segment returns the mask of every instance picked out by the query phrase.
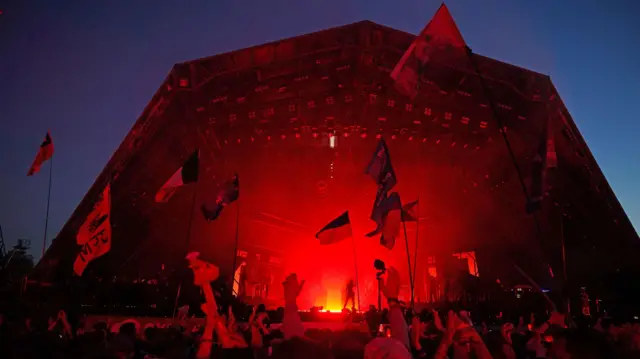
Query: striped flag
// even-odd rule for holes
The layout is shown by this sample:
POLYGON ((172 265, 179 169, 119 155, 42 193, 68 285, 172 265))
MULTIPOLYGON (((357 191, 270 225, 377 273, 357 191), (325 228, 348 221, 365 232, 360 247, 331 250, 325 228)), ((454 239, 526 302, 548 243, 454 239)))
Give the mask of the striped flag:
POLYGON ((321 245, 325 245, 337 243, 352 237, 352 229, 351 225, 348 210, 334 220, 333 220, 319 231, 316 235, 316 237, 321 245))
POLYGON ((195 183, 198 181, 199 173, 199 152, 197 149, 184 163, 169 179, 158 191, 155 196, 155 202, 166 202, 174 195, 178 188, 191 183, 195 183))

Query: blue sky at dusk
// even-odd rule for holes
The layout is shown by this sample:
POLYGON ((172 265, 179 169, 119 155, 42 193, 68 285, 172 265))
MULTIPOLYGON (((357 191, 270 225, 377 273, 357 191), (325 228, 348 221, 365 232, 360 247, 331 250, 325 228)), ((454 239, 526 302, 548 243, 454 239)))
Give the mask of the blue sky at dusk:
MULTIPOLYGON (((0 220, 7 245, 14 245, 18 237, 31 239, 33 256, 39 258, 43 237, 48 175, 48 163, 39 175, 26 178, 26 173, 47 130, 51 130, 56 149, 48 237, 50 242, 71 214, 170 70, 173 64, 363 20, 367 20, 416 34, 421 30, 440 5, 440 1, 362 0, 220 0, 88 1, 9 0, 0 3, 0 124, 0 220)), ((635 227, 640 229, 640 140, 640 122, 636 102, 640 100, 640 2, 632 0, 597 1, 593 0, 450 0, 447 4, 468 44, 477 53, 550 75, 560 94, 635 227)))

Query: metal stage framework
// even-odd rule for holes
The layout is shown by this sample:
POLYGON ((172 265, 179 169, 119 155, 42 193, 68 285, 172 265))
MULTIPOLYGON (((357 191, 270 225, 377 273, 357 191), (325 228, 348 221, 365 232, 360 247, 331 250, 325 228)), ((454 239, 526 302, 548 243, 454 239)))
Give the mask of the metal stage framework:
MULTIPOLYGON (((509 263, 517 261, 539 280, 548 272, 538 264, 547 263, 561 273, 561 238, 566 242, 569 277, 578 281, 592 277, 595 271, 606 273, 631 266, 637 250, 637 235, 548 76, 479 55, 472 55, 488 87, 488 97, 466 56, 430 64, 422 74, 420 95, 412 101, 396 92, 389 74, 415 36, 367 21, 361 22, 175 65, 133 127, 48 250, 36 271, 38 277, 59 280, 72 276, 72 264, 78 252, 75 235, 104 186, 111 182, 113 239, 110 253, 91 263, 84 276, 135 276, 156 271, 161 265, 182 266, 189 207, 196 190, 197 206, 215 197, 217 186, 237 172, 240 177, 241 194, 239 202, 228 207, 217 221, 209 223, 196 214, 189 246, 230 275, 234 250, 236 215, 240 213, 240 250, 255 246, 276 250, 291 268, 308 262, 310 276, 324 262, 335 266, 338 260, 329 260, 327 249, 311 247, 314 233, 347 206, 355 214, 354 229, 361 234, 374 225, 367 221, 376 186, 362 173, 381 135, 386 139, 399 178, 398 190, 406 201, 420 198, 419 236, 409 228, 412 255, 417 236, 418 265, 425 268, 427 256, 476 250, 480 276, 505 281, 514 276, 509 263), (543 209, 534 216, 525 214, 525 198, 489 104, 494 101, 524 178, 530 181, 532 157, 536 154, 540 134, 548 116, 553 125, 559 166, 543 209), (164 205, 153 202, 156 191, 197 147, 201 152, 199 184, 183 189, 164 205)), ((406 266, 402 242, 389 254, 372 239, 358 238, 359 266, 368 269, 377 255, 406 266)), ((353 268, 352 262, 341 269, 353 268)))

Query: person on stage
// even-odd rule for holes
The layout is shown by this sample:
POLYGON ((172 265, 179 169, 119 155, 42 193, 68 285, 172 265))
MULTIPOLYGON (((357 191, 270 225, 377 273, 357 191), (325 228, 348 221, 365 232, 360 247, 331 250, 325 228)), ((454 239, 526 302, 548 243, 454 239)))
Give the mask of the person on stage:
POLYGON ((345 294, 346 298, 344 303, 343 310, 347 308, 348 303, 351 301, 351 308, 352 312, 355 312, 355 284, 353 280, 354 279, 349 279, 346 286, 346 290, 345 294))

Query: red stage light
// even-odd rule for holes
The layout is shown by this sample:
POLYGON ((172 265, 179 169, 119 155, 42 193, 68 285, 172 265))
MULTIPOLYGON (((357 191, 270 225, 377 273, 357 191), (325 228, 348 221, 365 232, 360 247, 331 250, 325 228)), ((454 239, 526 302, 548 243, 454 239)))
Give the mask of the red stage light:
POLYGON ((391 138, 393 140, 394 140, 398 137, 396 135, 392 135, 391 138))
POLYGON ((300 139, 300 134, 298 133, 296 133, 295 136, 296 139, 300 139))
POLYGON ((360 137, 363 138, 363 139, 367 137, 367 134, 366 133, 362 133, 360 137))
POLYGON ((349 137, 349 133, 346 132, 342 135, 346 138, 349 137))
POLYGON ((382 136, 379 132, 376 136, 376 139, 380 139, 382 136))
POLYGON ((315 131, 312 135, 313 138, 317 138, 318 136, 318 135, 315 131))
POLYGON ((413 138, 411 135, 409 138, 409 141, 412 141, 413 139, 413 138))
POLYGON ((284 134, 282 134, 281 137, 282 140, 286 139, 286 135, 284 134))

